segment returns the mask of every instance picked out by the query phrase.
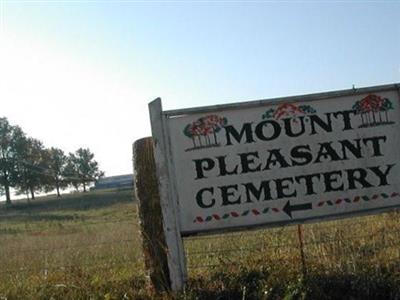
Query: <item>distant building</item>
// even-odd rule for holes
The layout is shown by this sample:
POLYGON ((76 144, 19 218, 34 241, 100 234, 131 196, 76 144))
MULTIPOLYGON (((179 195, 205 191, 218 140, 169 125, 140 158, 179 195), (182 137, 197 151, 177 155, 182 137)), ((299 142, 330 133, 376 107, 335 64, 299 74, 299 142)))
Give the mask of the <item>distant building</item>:
POLYGON ((133 187, 133 174, 125 174, 127 175, 123 175, 104 177, 99 179, 95 184, 94 189, 98 189, 119 188, 126 188, 133 187))

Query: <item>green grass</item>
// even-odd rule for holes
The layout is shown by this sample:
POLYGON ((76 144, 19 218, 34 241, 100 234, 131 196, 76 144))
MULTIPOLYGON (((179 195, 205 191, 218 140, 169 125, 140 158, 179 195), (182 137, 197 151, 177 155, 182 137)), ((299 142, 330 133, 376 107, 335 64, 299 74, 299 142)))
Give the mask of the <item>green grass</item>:
POLYGON ((89 285, 98 288, 109 282, 118 282, 129 281, 136 276, 143 282, 144 276, 138 230, 136 205, 133 200, 131 190, 120 191, 110 190, 83 194, 74 194, 66 195, 59 199, 52 197, 45 197, 28 203, 16 201, 12 207, 3 206, 0 210, 0 273, 0 298, 6 296, 10 299, 35 299, 43 297, 50 298, 53 293, 61 293, 58 298, 63 299, 70 293, 74 293, 78 296, 87 291, 89 285), (48 289, 50 294, 46 295, 48 289))
MULTIPOLYGON (((393 212, 380 215, 315 224, 304 225, 305 274, 301 260, 296 226, 188 238, 184 240, 189 276, 188 286, 185 291, 174 297, 180 299, 400 299, 400 234, 399 213, 393 212)), ((172 295, 155 295, 148 283, 143 263, 136 204, 133 199, 131 190, 108 190, 99 192, 65 195, 60 200, 53 196, 43 197, 29 203, 22 201, 15 202, 11 207, 0 206, 0 299, 168 299, 172 295)))

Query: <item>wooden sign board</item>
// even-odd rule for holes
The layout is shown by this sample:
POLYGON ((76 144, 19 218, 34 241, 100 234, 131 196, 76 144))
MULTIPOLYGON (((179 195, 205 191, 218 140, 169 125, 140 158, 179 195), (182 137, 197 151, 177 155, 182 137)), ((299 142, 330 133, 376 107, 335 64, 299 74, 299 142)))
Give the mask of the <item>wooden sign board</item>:
POLYGON ((165 168, 159 175, 168 198, 164 203, 168 216, 174 218, 173 227, 177 234, 186 235, 259 226, 278 226, 287 224, 346 217, 383 211, 400 206, 400 129, 399 84, 359 89, 207 107, 169 111, 162 111, 160 99, 150 104, 152 117, 153 137, 156 141, 156 161, 165 168))

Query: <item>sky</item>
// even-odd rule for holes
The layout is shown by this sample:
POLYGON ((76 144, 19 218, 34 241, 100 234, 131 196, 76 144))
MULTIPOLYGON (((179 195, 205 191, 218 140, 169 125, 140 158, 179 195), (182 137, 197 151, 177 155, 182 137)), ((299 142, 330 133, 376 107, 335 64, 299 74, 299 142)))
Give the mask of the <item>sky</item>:
POLYGON ((164 109, 175 109, 322 92, 400 82, 400 1, 150 1, 22 1, 0 0, 0 117, 7 117, 12 124, 21 126, 28 135, 39 139, 48 147, 58 147, 67 152, 72 152, 81 147, 90 148, 107 176, 132 173, 132 143, 137 139, 151 135, 147 104, 155 98, 161 97, 164 109))

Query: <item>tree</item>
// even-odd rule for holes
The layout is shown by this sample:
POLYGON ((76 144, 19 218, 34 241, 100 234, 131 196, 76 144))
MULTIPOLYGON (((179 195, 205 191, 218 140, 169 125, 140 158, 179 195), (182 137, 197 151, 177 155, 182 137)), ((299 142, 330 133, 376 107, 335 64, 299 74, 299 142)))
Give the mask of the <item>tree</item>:
POLYGON ((216 115, 209 115, 202 117, 193 122, 186 125, 183 132, 186 136, 192 139, 193 149, 200 147, 207 146, 214 146, 212 145, 218 146, 217 134, 227 123, 227 119, 223 117, 216 115), (198 146, 195 139, 195 138, 196 136, 198 139, 198 146), (213 142, 210 136, 211 134, 213 138, 213 142), (205 145, 202 144, 204 140, 205 145))
POLYGON ((390 123, 388 116, 388 110, 394 110, 392 102, 387 98, 384 98, 383 101, 381 108, 381 112, 383 111, 385 114, 385 121, 386 123, 390 123))
POLYGON ((49 181, 47 187, 47 191, 51 191, 55 188, 57 192, 57 196, 60 197, 60 189, 66 188, 69 182, 65 178, 66 174, 65 173, 68 160, 67 157, 62 150, 57 148, 51 147, 50 149, 46 149, 48 160, 47 164, 49 173, 49 181))
POLYGON ((25 134, 19 126, 13 126, 9 124, 7 118, 0 118, 0 184, 4 190, 6 197, 6 204, 11 204, 10 188, 14 186, 18 176, 17 169, 17 150, 25 140, 25 134))
POLYGON ((94 154, 88 149, 80 148, 74 153, 70 153, 69 155, 65 173, 66 173, 68 181, 77 189, 82 184, 84 192, 86 192, 86 188, 89 183, 97 180, 101 177, 104 176, 104 172, 99 170, 98 162, 94 160, 94 154))
POLYGON ((392 110, 393 106, 391 102, 388 98, 383 98, 375 94, 371 94, 358 101, 353 105, 353 109, 356 113, 360 115, 362 124, 360 127, 368 127, 389 124, 391 124, 388 117, 388 110, 392 110), (384 113, 385 119, 382 118, 382 113, 384 113), (379 121, 376 116, 377 114, 379 118, 379 121))
POLYGON ((63 173, 64 181, 67 185, 71 185, 77 190, 79 189, 80 181, 78 175, 78 167, 77 167, 75 155, 73 153, 69 153, 69 155, 67 158, 67 162, 63 173))
POLYGON ((50 160, 50 158, 41 141, 33 138, 25 138, 17 148, 17 165, 16 163, 17 172, 16 186, 20 192, 25 192, 29 191, 32 199, 35 199, 35 192, 38 191, 44 190, 46 185, 48 185, 51 178, 48 165, 50 160))

